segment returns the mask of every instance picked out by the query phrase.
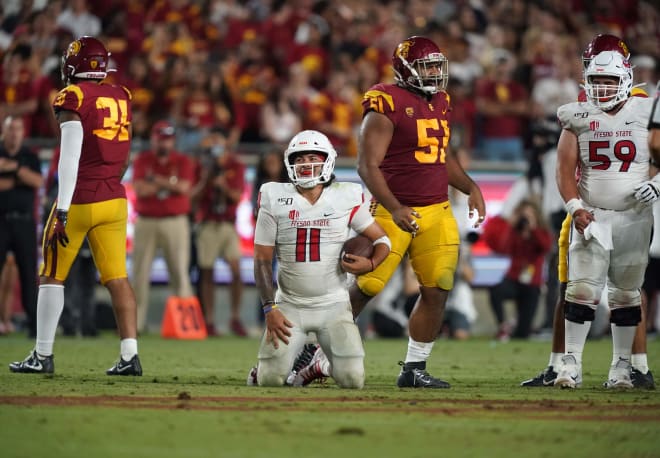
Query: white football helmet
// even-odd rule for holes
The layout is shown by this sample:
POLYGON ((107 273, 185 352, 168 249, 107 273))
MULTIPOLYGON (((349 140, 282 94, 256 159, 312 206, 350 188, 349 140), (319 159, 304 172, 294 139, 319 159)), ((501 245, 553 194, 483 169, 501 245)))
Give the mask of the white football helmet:
POLYGON ((584 87, 588 102, 604 111, 608 111, 629 97, 633 86, 633 74, 632 67, 629 61, 617 51, 603 51, 594 57, 591 61, 585 73, 585 82, 584 87), (606 84, 593 84, 592 79, 599 76, 608 76, 618 78, 618 84, 614 85, 606 84))
MULTIPOLYGON (((328 138, 320 132, 313 130, 305 130, 295 135, 290 142, 288 147, 284 153, 284 163, 290 179, 292 183, 303 188, 311 188, 319 184, 328 182, 332 179, 337 153, 328 138), (320 173, 316 176, 307 177, 303 176, 298 176, 296 165, 294 163, 293 158, 296 154, 306 152, 320 152, 327 156, 323 163, 310 163, 306 165, 318 166, 322 166, 320 173)), ((317 171, 317 166, 312 168, 317 171)))

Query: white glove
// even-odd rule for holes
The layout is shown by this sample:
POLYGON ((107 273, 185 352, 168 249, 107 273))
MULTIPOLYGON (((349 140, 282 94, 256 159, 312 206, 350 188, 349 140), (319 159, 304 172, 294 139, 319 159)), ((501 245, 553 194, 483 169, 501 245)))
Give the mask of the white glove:
POLYGON ((641 203, 646 204, 652 204, 660 198, 660 185, 652 181, 645 181, 634 188, 635 191, 634 198, 641 203))

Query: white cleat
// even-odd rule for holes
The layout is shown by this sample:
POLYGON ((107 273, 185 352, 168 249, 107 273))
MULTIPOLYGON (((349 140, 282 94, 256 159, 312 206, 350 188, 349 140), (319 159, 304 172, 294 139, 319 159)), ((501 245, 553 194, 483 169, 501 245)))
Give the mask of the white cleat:
POLYGON ((608 379, 604 384, 605 387, 609 389, 632 389, 634 386, 631 379, 631 373, 632 367, 630 361, 625 359, 620 358, 617 363, 611 366, 608 375, 608 379))
POLYGON ((582 382, 582 374, 581 365, 578 364, 575 356, 571 354, 568 354, 562 357, 562 363, 556 379, 554 385, 563 389, 566 388, 573 389, 581 386, 582 382))

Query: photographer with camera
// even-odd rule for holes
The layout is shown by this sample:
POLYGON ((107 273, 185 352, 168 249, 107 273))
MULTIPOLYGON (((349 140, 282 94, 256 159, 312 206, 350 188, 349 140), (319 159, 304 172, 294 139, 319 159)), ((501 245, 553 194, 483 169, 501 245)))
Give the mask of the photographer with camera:
POLYGON ((199 267, 199 289, 208 335, 213 336, 219 335, 215 325, 215 289, 214 266, 217 258, 222 258, 227 264, 231 274, 229 294, 230 298, 230 317, 228 328, 235 335, 244 337, 248 334, 240 319, 240 309, 243 287, 240 268, 241 253, 239 236, 235 225, 238 205, 245 188, 245 165, 232 150, 227 148, 227 132, 220 128, 214 128, 202 142, 206 152, 203 163, 199 185, 195 189, 193 197, 198 203, 197 216, 197 263, 199 267))
POLYGON ((498 324, 497 340, 506 341, 511 334, 505 319, 503 305, 505 300, 514 299, 517 310, 517 325, 511 337, 522 339, 529 337, 534 316, 538 305, 543 277, 543 267, 546 255, 552 247, 552 234, 543 220, 539 207, 533 201, 523 200, 517 206, 508 220, 498 215, 489 219, 484 228, 483 236, 487 245, 495 252, 510 257, 511 262, 509 268, 501 282, 491 287, 489 292, 491 305, 498 324))

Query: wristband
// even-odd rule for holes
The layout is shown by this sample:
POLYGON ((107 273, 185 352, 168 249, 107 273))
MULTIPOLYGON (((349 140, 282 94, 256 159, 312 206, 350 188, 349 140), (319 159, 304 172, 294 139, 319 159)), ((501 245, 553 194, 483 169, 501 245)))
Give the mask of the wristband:
POLYGON ((372 246, 374 246, 378 244, 386 244, 391 251, 391 242, 388 236, 386 235, 383 236, 373 241, 372 246))
POLYGON ((278 307, 275 301, 269 300, 264 303, 262 307, 262 310, 264 314, 265 315, 272 311, 273 310, 277 309, 278 307))
POLYGON ((565 208, 568 213, 572 216, 577 210, 584 209, 583 205, 581 200, 577 198, 574 198, 569 200, 569 201, 565 203, 565 208))

